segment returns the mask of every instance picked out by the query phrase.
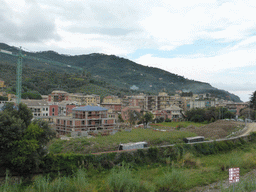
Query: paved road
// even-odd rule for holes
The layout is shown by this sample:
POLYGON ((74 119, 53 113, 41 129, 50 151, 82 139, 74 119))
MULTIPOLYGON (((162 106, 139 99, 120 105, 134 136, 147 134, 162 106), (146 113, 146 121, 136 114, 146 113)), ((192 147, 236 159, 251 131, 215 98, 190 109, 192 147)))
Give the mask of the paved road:
POLYGON ((241 135, 242 136, 249 134, 251 132, 256 132, 256 123, 247 123, 247 128, 246 132, 241 135))

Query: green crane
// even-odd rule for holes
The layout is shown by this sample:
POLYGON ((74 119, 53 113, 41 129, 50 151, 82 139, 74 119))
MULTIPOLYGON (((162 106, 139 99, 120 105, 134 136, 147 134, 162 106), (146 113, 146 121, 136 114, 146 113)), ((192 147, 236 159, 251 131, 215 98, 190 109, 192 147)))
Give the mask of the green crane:
POLYGON ((60 62, 52 61, 35 57, 30 56, 26 55, 24 55, 23 56, 22 51, 20 46, 18 54, 13 54, 12 52, 0 49, 0 53, 2 53, 17 57, 18 57, 17 65, 16 76, 16 103, 17 105, 20 103, 21 99, 22 80, 22 66, 23 58, 32 59, 40 62, 44 62, 51 63, 55 65, 57 65, 62 67, 75 68, 73 69, 83 70, 82 68, 65 64, 64 64, 60 62))

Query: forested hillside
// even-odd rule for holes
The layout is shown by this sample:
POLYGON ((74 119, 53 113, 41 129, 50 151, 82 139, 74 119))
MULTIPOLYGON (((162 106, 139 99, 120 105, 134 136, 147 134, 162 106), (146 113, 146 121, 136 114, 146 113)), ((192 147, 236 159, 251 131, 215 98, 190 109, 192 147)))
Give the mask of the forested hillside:
MULTIPOLYGON (((23 67, 23 91, 37 91, 41 94, 47 94, 56 89, 61 89, 70 92, 81 92, 90 94, 94 93, 103 96, 113 94, 117 95, 130 94, 135 94, 141 92, 149 94, 155 94, 164 89, 170 94, 174 94, 176 90, 188 90, 194 93, 210 93, 220 98, 230 99, 234 101, 240 101, 240 98, 223 90, 219 90, 206 83, 190 80, 178 75, 156 68, 143 66, 132 61, 112 55, 107 55, 95 53, 87 55, 82 55, 72 56, 59 54, 53 51, 39 52, 31 52, 21 51, 25 55, 60 62, 66 65, 61 66, 53 64, 55 63, 43 62, 24 58, 23 67), (134 85, 139 88, 136 92, 129 88, 134 85), (73 66, 82 68, 82 70, 75 69, 73 66)), ((9 87, 9 90, 15 91, 15 78, 17 58, 0 52, 0 76, 6 83, 9 87)), ((11 47, 5 44, 0 44, 0 49, 11 51, 15 54, 19 53, 17 47, 11 47)))

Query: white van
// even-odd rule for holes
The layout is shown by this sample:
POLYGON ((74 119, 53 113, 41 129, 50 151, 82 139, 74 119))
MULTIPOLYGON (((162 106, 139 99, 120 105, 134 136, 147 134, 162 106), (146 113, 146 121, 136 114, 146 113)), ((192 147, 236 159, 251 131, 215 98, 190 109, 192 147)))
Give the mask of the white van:
POLYGON ((120 144, 119 145, 118 150, 125 150, 136 149, 140 149, 147 148, 148 147, 148 143, 146 142, 137 142, 135 143, 120 144))

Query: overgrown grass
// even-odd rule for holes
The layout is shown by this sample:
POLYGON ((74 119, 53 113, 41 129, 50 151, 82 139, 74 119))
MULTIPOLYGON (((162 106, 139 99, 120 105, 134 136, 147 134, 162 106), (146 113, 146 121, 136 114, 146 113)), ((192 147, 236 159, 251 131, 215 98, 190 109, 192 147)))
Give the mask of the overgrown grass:
POLYGON ((235 191, 244 192, 255 191, 256 189, 256 179, 254 175, 252 178, 248 178, 240 180, 238 183, 235 183, 231 185, 227 188, 223 187, 223 185, 220 187, 222 192, 231 192, 235 191))
POLYGON ((50 152, 57 153, 82 153, 82 154, 99 152, 110 151, 114 151, 118 150, 118 145, 121 143, 137 142, 144 141, 148 141, 149 146, 168 145, 166 144, 183 143, 182 139, 185 137, 189 137, 196 136, 195 133, 180 131, 164 132, 154 131, 150 129, 134 129, 130 132, 128 132, 123 130, 118 132, 114 135, 104 136, 99 136, 91 138, 83 137, 70 139, 69 141, 57 139, 50 142, 49 148, 50 152))
MULTIPOLYGON (((157 163, 153 163, 139 165, 133 164, 120 164, 116 166, 111 170, 107 170, 97 167, 89 166, 87 170, 80 170, 72 177, 59 177, 52 179, 47 176, 40 176, 36 177, 31 185, 25 187, 19 184, 10 184, 7 179, 4 185, 0 186, 0 191, 85 191, 110 191, 180 191, 186 191, 194 187, 207 185, 211 183, 228 179, 229 174, 228 169, 232 167, 239 167, 241 176, 250 171, 256 168, 256 148, 254 143, 247 143, 242 145, 238 148, 228 152, 224 152, 213 155, 200 155, 194 154, 189 151, 183 151, 183 153, 174 160, 169 157, 165 158, 165 160, 157 163)), ((236 184, 236 191, 251 191, 256 189, 256 179, 251 179, 256 177, 252 176, 236 184)), ((232 185, 228 189, 217 186, 220 191, 232 191, 232 185)))
POLYGON ((205 125, 205 123, 198 123, 186 121, 182 122, 165 122, 153 124, 151 124, 151 127, 164 128, 175 128, 179 127, 181 128, 185 128, 191 125, 191 126, 200 127, 205 125))

